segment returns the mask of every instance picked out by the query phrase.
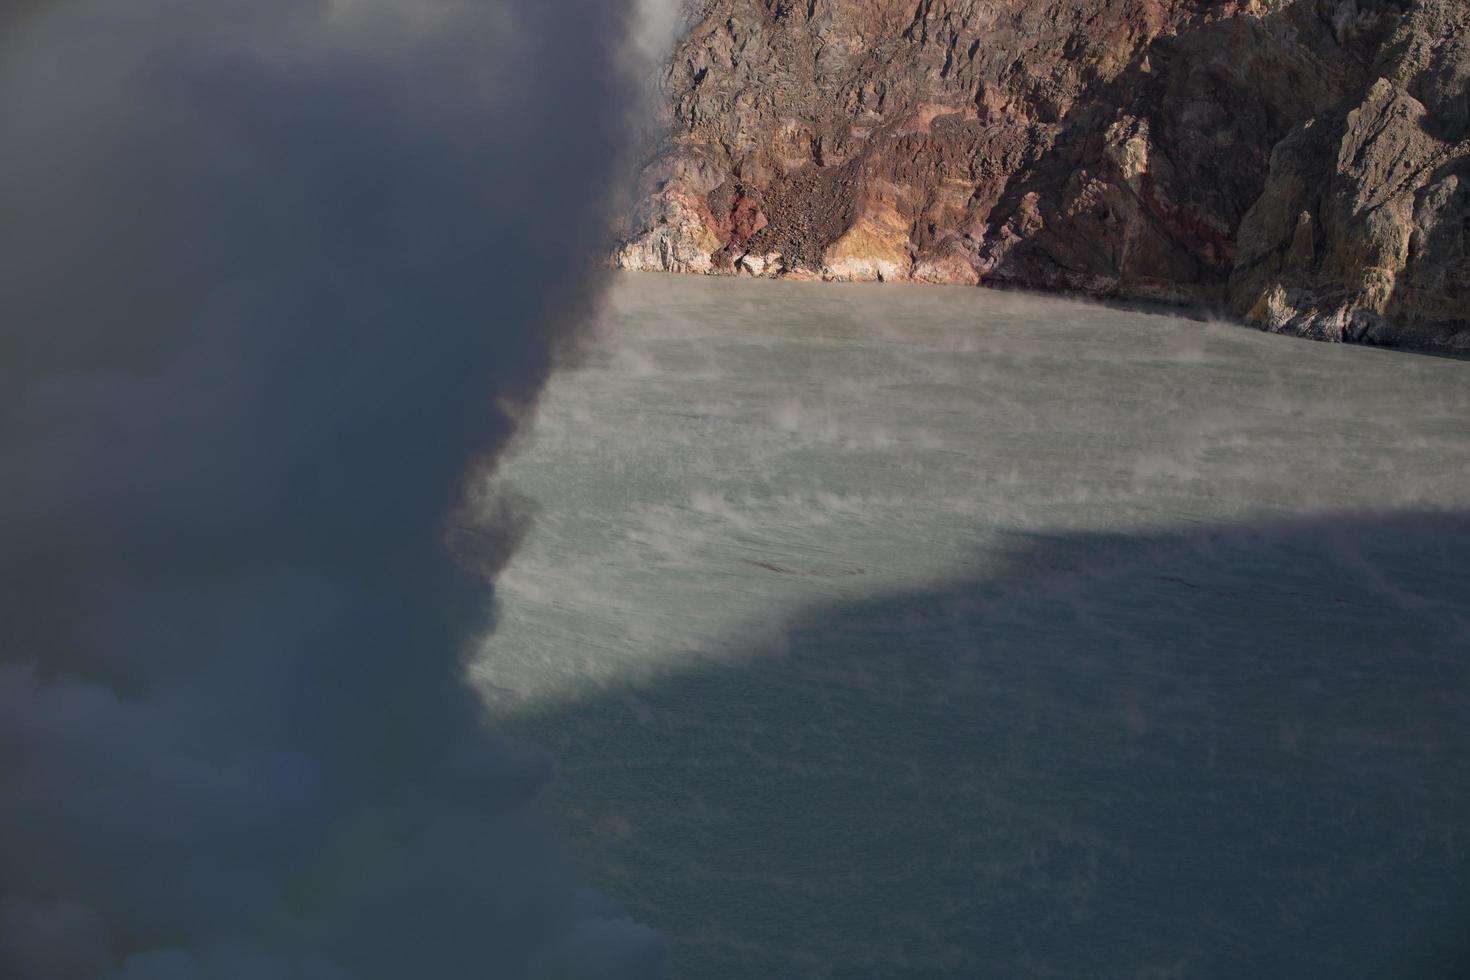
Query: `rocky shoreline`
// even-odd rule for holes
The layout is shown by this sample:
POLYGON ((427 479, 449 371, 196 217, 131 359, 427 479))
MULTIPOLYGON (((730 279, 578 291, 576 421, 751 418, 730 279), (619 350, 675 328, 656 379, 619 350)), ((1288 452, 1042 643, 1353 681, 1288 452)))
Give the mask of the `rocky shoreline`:
POLYGON ((988 0, 707 0, 694 14, 664 78, 665 134, 642 168, 637 206, 622 230, 612 263, 625 269, 842 281, 900 281, 1017 287, 1212 309, 1272 331, 1321 339, 1470 353, 1470 5, 1460 0, 988 0))

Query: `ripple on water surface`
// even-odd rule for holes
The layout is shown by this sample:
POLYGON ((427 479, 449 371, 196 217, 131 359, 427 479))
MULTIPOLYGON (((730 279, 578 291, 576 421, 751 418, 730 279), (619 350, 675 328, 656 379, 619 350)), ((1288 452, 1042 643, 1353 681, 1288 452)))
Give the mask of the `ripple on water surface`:
POLYGON ((496 485, 535 498, 541 513, 501 584, 502 623, 475 668, 500 725, 554 753, 559 778, 544 802, 601 883, 670 940, 672 977, 1455 977, 1470 967, 1470 362, 1325 345, 1170 317, 981 290, 846 286, 629 275, 619 280, 585 356, 554 379, 529 438, 496 485))

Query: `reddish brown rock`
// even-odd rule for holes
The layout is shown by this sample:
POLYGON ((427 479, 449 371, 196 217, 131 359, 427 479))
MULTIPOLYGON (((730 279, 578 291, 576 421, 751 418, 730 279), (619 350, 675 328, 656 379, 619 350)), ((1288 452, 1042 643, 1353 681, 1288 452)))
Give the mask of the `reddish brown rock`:
POLYGON ((1108 297, 1202 303, 1255 319, 1272 329, 1328 338, 1470 349, 1468 230, 1470 218, 1470 4, 1462 0, 707 0, 677 51, 667 78, 670 133, 644 173, 641 200, 616 257, 623 267, 757 275, 997 284, 1075 290, 1108 297))

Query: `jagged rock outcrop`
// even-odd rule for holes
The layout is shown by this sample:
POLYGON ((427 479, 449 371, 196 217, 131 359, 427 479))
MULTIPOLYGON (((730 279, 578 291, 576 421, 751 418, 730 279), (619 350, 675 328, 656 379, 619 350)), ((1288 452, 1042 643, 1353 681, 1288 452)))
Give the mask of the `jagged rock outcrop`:
POLYGON ((1201 304, 1232 311, 1270 329, 1322 338, 1470 349, 1470 0, 705 0, 667 74, 668 136, 644 169, 640 200, 614 260, 626 268, 857 280, 907 280, 1067 289, 1107 297, 1201 304))

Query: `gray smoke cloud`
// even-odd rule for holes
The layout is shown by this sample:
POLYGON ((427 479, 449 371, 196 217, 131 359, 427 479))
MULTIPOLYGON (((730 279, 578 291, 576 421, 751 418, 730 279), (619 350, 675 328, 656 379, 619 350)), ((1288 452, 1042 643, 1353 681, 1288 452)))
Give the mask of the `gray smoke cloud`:
POLYGON ((488 582, 514 545, 517 515, 478 516, 460 503, 467 479, 503 448, 597 291, 591 268, 636 95, 634 6, 614 0, 66 0, 11 5, 0 17, 0 311, 0 976, 17 980, 334 980, 656 976, 661 944, 569 876, 525 807, 549 773, 546 761, 497 743, 462 675, 468 645, 489 627, 488 582))

